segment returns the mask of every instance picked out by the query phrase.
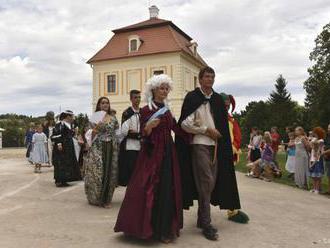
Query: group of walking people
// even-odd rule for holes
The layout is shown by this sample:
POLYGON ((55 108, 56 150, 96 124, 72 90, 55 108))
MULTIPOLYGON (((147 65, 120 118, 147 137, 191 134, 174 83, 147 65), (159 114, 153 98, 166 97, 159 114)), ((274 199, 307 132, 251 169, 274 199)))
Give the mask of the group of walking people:
MULTIPOLYGON (((210 240, 218 240, 218 229, 212 225, 210 204, 227 210, 228 219, 238 223, 247 223, 250 219, 241 209, 234 167, 234 156, 229 125, 228 105, 223 97, 212 89, 216 75, 212 68, 206 67, 199 72, 200 86, 187 94, 184 100, 180 118, 176 121, 169 107, 168 96, 173 87, 172 79, 166 74, 155 75, 146 82, 145 91, 146 106, 140 108, 141 92, 133 89, 130 93, 131 106, 123 112, 120 124, 107 96, 101 97, 97 103, 95 113, 91 116, 89 126, 86 130, 83 142, 86 148, 83 161, 85 189, 88 203, 110 209, 114 192, 117 186, 128 186, 113 231, 143 239, 155 239, 167 244, 178 237, 183 226, 183 210, 192 206, 194 200, 198 200, 197 228, 201 229, 204 236, 210 240), (172 131, 175 135, 174 141, 172 131)), ((74 147, 72 139, 74 133, 71 127, 74 114, 67 111, 61 122, 56 124, 52 136, 54 144, 53 154, 55 181, 61 185, 76 179, 77 160, 74 156, 74 147)))

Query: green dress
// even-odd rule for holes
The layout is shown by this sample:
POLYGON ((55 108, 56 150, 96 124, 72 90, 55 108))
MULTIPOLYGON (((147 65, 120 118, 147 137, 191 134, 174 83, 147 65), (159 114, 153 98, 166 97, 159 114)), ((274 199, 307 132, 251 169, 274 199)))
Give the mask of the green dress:
POLYGON ((84 176, 85 186, 85 191, 89 203, 93 205, 103 206, 111 203, 113 195, 118 179, 118 144, 116 136, 116 130, 120 127, 115 116, 111 116, 110 122, 106 124, 102 124, 98 129, 99 131, 96 137, 88 151, 84 159, 85 177, 84 176))

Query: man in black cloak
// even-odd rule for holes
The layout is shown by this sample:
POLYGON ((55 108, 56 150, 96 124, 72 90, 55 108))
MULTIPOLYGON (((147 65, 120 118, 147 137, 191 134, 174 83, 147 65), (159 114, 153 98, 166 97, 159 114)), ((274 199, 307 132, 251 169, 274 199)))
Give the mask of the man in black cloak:
POLYGON ((122 186, 127 186, 129 182, 131 176, 134 170, 135 165, 141 146, 140 142, 141 138, 140 129, 140 107, 139 107, 141 100, 141 92, 137 90, 130 90, 130 100, 132 105, 124 111, 122 115, 121 126, 121 133, 124 137, 124 138, 120 145, 119 158, 118 162, 119 168, 119 178, 118 183, 122 186))
POLYGON ((73 138, 75 134, 72 124, 73 124, 74 118, 73 111, 67 110, 62 112, 60 116, 60 121, 55 125, 51 139, 54 142, 53 153, 54 177, 56 186, 59 187, 69 186, 68 182, 76 181, 81 180, 81 176, 78 161, 76 157, 74 143, 73 138))
POLYGON ((181 169, 183 204, 183 208, 186 209, 193 205, 193 200, 198 200, 198 214, 197 227, 202 228, 204 236, 208 239, 213 240, 218 240, 217 229, 211 225, 210 204, 218 206, 222 209, 228 209, 228 219, 240 223, 247 223, 249 219, 245 213, 239 210, 241 208, 240 203, 236 179, 233 161, 233 155, 228 123, 228 114, 222 97, 212 89, 214 83, 215 73, 212 68, 206 67, 201 70, 199 74, 199 79, 201 87, 189 92, 186 96, 183 103, 179 124, 182 128, 190 137, 188 142, 180 137, 176 136, 176 145, 179 162, 181 169))

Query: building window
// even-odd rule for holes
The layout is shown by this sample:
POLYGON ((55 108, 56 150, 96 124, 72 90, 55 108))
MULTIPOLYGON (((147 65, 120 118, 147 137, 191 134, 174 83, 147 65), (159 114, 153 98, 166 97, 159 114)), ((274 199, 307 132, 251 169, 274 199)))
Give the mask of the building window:
POLYGON ((197 47, 195 45, 193 48, 193 52, 196 57, 197 55, 197 47))
POLYGON ((107 78, 107 92, 110 93, 116 93, 116 75, 108 75, 107 78))
POLYGON ((164 70, 155 70, 154 72, 153 70, 153 75, 157 75, 164 74, 164 70))
POLYGON ((194 88, 197 88, 197 78, 198 77, 194 76, 194 88))
POLYGON ((137 51, 138 49, 138 43, 137 39, 133 39, 131 40, 130 41, 130 51, 132 52, 133 51, 137 51))

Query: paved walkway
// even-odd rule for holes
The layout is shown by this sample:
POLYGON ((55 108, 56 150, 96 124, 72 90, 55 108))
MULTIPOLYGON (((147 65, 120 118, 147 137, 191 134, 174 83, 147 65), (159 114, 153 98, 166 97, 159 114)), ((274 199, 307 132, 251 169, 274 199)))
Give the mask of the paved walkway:
POLYGON ((22 159, 23 151, 6 155, 4 151, 0 151, 0 248, 37 248, 56 247, 63 248, 144 247, 167 246, 184 247, 201 247, 252 248, 256 247, 265 248, 286 247, 290 248, 323 247, 330 247, 330 199, 326 197, 278 184, 265 182, 247 178, 240 173, 237 174, 239 185, 242 205, 245 211, 249 213, 251 220, 248 225, 235 224, 226 220, 225 211, 219 211, 216 207, 212 208, 213 223, 220 230, 220 239, 216 242, 208 241, 202 237, 199 230, 195 228, 196 220, 196 208, 184 212, 185 224, 180 237, 174 244, 166 245, 155 242, 146 242, 124 238, 122 234, 113 233, 113 228, 119 208, 125 192, 124 188, 118 188, 115 192, 112 209, 104 209, 88 205, 84 193, 82 182, 72 184, 73 186, 66 188, 55 188, 52 180, 53 168, 43 168, 43 174, 34 174, 31 166, 22 159))

